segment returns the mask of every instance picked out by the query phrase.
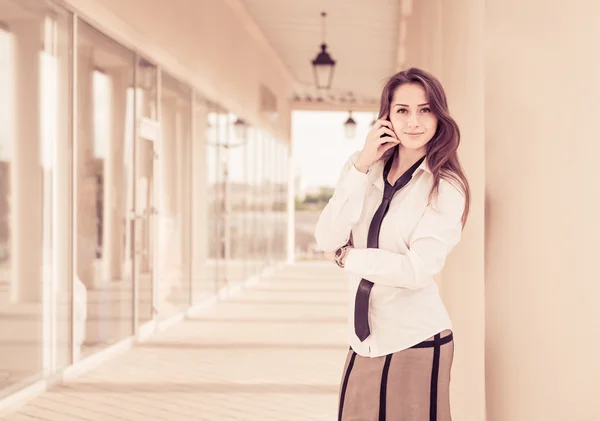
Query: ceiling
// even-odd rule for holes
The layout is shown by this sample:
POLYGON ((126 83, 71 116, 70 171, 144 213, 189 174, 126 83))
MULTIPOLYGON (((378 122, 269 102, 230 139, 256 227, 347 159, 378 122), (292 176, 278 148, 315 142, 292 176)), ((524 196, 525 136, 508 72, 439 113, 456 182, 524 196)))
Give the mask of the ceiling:
POLYGON ((298 83, 297 91, 297 100, 309 97, 316 98, 320 94, 314 86, 314 78, 311 62, 320 50, 322 39, 322 11, 327 12, 325 40, 330 54, 336 63, 331 92, 325 95, 353 97, 359 102, 368 103, 374 101, 378 103, 380 93, 386 79, 394 73, 397 60, 401 0, 241 0, 248 13, 261 29, 268 41, 295 78, 298 83))
POLYGON ((34 20, 40 20, 43 15, 61 10, 56 5, 32 0, 0 0, 0 21, 2 21, 10 27, 11 22, 34 20))

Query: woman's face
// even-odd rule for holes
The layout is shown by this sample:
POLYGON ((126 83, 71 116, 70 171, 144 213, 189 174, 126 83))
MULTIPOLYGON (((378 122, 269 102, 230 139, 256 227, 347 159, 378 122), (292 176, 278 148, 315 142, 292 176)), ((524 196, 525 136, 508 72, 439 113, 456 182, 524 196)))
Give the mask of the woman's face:
POLYGON ((410 84, 406 83, 396 88, 390 106, 390 119, 394 130, 403 148, 426 151, 426 145, 432 138, 436 131, 438 123, 438 119, 431 110, 425 90, 420 84, 410 84))

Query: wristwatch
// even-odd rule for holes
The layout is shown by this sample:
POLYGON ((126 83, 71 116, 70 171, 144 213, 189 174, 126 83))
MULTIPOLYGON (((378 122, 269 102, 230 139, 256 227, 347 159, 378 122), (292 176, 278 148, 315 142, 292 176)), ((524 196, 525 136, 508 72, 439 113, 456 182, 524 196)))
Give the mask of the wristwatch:
POLYGON ((351 245, 347 244, 343 246, 336 250, 335 255, 335 261, 337 265, 341 268, 345 268, 343 267, 345 266, 343 262, 349 251, 351 245))

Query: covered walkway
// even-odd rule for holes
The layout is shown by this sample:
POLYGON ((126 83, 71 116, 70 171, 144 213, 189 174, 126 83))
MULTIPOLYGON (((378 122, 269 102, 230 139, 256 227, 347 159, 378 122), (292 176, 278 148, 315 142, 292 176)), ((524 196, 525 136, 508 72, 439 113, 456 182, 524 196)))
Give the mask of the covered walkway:
POLYGON ((345 335, 346 286, 341 272, 333 264, 312 262, 287 266, 229 298, 213 305, 184 321, 175 325, 94 369, 47 392, 10 415, 0 416, 2 421, 64 421, 205 420, 215 421, 238 420, 332 420, 336 418, 338 386, 346 352, 345 335))

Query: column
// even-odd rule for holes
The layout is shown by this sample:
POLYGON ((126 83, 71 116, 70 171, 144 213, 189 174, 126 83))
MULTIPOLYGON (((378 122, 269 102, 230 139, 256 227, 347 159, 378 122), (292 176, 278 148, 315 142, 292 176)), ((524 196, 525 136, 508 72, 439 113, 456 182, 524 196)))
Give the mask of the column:
POLYGON ((442 10, 441 43, 441 81, 445 86, 451 113, 458 123, 461 133, 461 144, 458 155, 471 187, 470 213, 460 244, 453 250, 441 275, 441 287, 442 297, 452 318, 457 341, 453 370, 453 384, 451 395, 454 417, 461 420, 485 421, 486 407, 485 382, 485 278, 484 262, 485 226, 485 180, 484 79, 484 25, 485 2, 481 0, 458 0, 451 2, 439 1, 442 10))
POLYGON ((168 92, 164 88, 161 103, 161 121, 160 152, 158 161, 159 169, 155 176, 160 177, 159 183, 160 187, 158 200, 160 204, 159 213, 158 251, 157 258, 159 278, 155 286, 158 291, 158 302, 160 307, 167 300, 175 279, 173 270, 175 261, 178 257, 177 246, 177 205, 176 207, 177 189, 176 179, 177 165, 176 144, 177 140, 176 117, 176 99, 167 96, 168 92))
POLYGON ((441 77, 443 52, 442 34, 443 22, 442 0, 402 0, 399 30, 399 50, 397 56, 398 71, 414 66, 421 68, 441 77))
MULTIPOLYGON (((190 161, 191 157, 190 142, 190 126, 191 112, 189 106, 189 102, 180 98, 178 102, 177 120, 176 118, 177 128, 176 132, 177 138, 177 170, 175 174, 175 183, 177 187, 177 212, 179 221, 178 228, 179 248, 180 250, 178 263, 183 265, 183 269, 188 267, 190 257, 189 253, 190 235, 190 212, 189 208, 190 202, 190 161)), ((185 280, 189 277, 189 273, 186 268, 182 275, 185 280)))
POLYGON ((165 253, 160 251, 156 253, 155 243, 161 248, 167 246, 157 243, 156 218, 161 222, 164 217, 161 213, 157 214, 153 213, 153 205, 160 209, 160 197, 156 197, 156 193, 161 193, 155 184, 158 180, 155 164, 155 153, 163 159, 159 147, 161 140, 157 133, 146 138, 140 128, 144 119, 156 117, 154 111, 156 91, 152 86, 138 87, 136 89, 136 106, 135 123, 137 127, 137 138, 133 141, 135 145, 135 153, 134 157, 135 165, 135 201, 134 205, 136 217, 134 223, 135 236, 134 240, 135 244, 135 274, 137 281, 138 325, 153 319, 154 285, 160 286, 165 283, 160 267, 155 271, 155 262, 159 264, 164 258, 165 253))
POLYGON ((480 0, 460 0, 449 2, 438 0, 425 0, 413 3, 407 23, 406 67, 416 66, 431 72, 440 79, 446 91, 451 114, 458 123, 461 133, 460 160, 470 184, 471 191, 470 214, 460 242, 448 258, 444 269, 438 279, 441 295, 453 322, 456 345, 452 372, 451 403, 454 418, 467 421, 481 421, 485 419, 485 314, 484 263, 484 206, 485 186, 483 109, 484 105, 483 36, 484 2, 480 0))
POLYGON ((126 217, 125 195, 126 191, 126 167, 124 161, 125 132, 127 113, 127 90, 131 82, 131 69, 111 70, 109 74, 111 85, 111 120, 110 137, 107 142, 107 151, 104 163, 104 192, 103 205, 104 209, 103 234, 103 263, 105 280, 123 280, 122 266, 123 256, 124 221, 126 217))
POLYGON ((194 111, 193 116, 193 138, 191 151, 192 157, 192 190, 190 194, 192 202, 192 256, 191 260, 192 268, 192 278, 193 304, 197 304, 204 294, 211 286, 203 284, 208 277, 207 273, 208 269, 207 265, 209 241, 208 222, 209 217, 207 199, 209 199, 208 188, 206 157, 206 141, 208 108, 206 102, 196 99, 193 107, 194 111))
POLYGON ((78 45, 78 71, 77 114, 77 149, 76 164, 77 189, 74 193, 76 204, 76 241, 74 245, 74 251, 76 255, 76 267, 75 276, 89 289, 94 288, 96 281, 95 267, 97 239, 97 212, 96 207, 97 185, 94 159, 93 104, 94 100, 93 91, 93 47, 78 45))
POLYGON ((190 163, 191 158, 190 141, 190 128, 191 114, 189 96, 179 92, 176 121, 176 129, 177 143, 176 148, 177 160, 177 168, 174 181, 177 189, 176 205, 177 211, 177 274, 176 285, 178 290, 177 297, 177 304, 180 308, 187 307, 190 301, 190 235, 191 231, 190 222, 190 163))
POLYGON ((71 55, 72 42, 71 37, 71 17, 66 14, 57 19, 57 46, 56 57, 58 69, 56 82, 57 102, 57 127, 58 135, 55 149, 56 163, 54 169, 53 192, 54 201, 53 206, 54 232, 62 235, 54 235, 52 248, 54 260, 55 277, 53 281, 56 287, 56 324, 55 336, 57 345, 56 356, 56 367, 65 367, 71 363, 71 347, 76 345, 71 344, 72 327, 71 306, 71 292, 73 285, 72 261, 73 251, 71 246, 72 234, 72 193, 72 126, 71 121, 73 109, 72 104, 72 76, 69 70, 72 68, 71 55))
POLYGON ((295 171, 292 140, 287 148, 288 157, 287 178, 287 254, 287 263, 291 264, 295 262, 295 171))
POLYGON ((42 261, 43 219, 42 214, 43 206, 51 206, 51 203, 43 203, 40 134, 40 81, 41 23, 36 20, 24 20, 17 23, 11 23, 10 30, 14 37, 14 51, 15 65, 13 73, 15 82, 14 98, 15 102, 15 136, 13 144, 13 153, 11 181, 11 220, 13 229, 11 229, 13 261, 11 299, 16 302, 29 301, 42 301, 42 261))
POLYGON ((177 166, 177 144, 178 140, 176 99, 163 96, 162 100, 161 129, 161 153, 159 160, 162 175, 161 186, 161 199, 163 216, 167 216, 171 217, 177 213, 177 186, 176 182, 177 166))
POLYGON ((485 118, 486 134, 486 232, 485 255, 486 295, 486 357, 488 408, 488 421, 582 421, 598 419, 598 396, 600 329, 600 277, 597 263, 600 252, 600 178, 598 171, 600 120, 600 63, 598 52, 600 4, 583 0, 564 2, 489 0, 486 4, 485 118))

